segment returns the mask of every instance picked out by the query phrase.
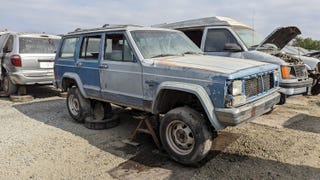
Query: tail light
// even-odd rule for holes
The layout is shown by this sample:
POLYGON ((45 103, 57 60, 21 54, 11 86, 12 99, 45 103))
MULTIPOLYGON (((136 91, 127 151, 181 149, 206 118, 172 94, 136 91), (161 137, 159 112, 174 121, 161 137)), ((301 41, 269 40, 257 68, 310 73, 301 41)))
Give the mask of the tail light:
POLYGON ((11 62, 13 66, 17 67, 21 67, 22 65, 21 61, 21 57, 18 55, 12 55, 10 59, 11 59, 11 62))

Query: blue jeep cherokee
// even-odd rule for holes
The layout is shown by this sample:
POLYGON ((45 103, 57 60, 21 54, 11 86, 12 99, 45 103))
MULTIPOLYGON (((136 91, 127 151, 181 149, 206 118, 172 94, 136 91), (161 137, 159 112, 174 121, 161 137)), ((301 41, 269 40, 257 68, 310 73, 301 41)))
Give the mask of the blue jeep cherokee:
POLYGON ((107 25, 101 28, 83 30, 79 29, 62 37, 57 53, 54 66, 56 87, 68 92, 66 101, 69 113, 76 121, 81 122, 90 114, 95 102, 103 103, 105 107, 111 103, 145 111, 157 115, 161 115, 159 131, 159 135, 164 148, 173 159, 183 164, 191 164, 196 163, 203 159, 210 150, 216 131, 229 126, 233 126, 245 122, 272 110, 273 106, 279 102, 280 96, 278 92, 279 76, 279 66, 255 61, 203 55, 202 51, 188 38, 181 32, 173 30, 127 25, 107 25))

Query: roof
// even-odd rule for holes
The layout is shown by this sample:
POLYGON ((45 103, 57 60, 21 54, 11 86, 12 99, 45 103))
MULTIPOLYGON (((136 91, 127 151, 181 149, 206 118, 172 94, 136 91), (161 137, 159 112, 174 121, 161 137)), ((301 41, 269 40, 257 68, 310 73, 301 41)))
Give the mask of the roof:
POLYGON ((241 26, 249 28, 251 27, 247 25, 230 18, 226 17, 214 16, 216 17, 210 17, 195 19, 177 22, 171 23, 165 23, 161 24, 153 25, 153 27, 167 28, 174 29, 189 29, 202 28, 210 26, 241 26))
POLYGON ((56 38, 60 38, 60 36, 56 35, 43 33, 27 32, 19 32, 4 30, 6 31, 0 31, 0 35, 5 34, 9 34, 21 36, 26 37, 45 37, 56 38))
MULTIPOLYGON (((153 27, 144 26, 128 24, 118 24, 114 25, 106 24, 101 27, 89 29, 84 29, 78 28, 74 31, 68 33, 67 35, 74 35, 87 33, 100 32, 109 31, 113 31, 118 30, 116 31, 127 30, 163 30, 168 31, 168 29, 159 28, 153 27)), ((172 31, 174 30, 169 30, 172 31)))

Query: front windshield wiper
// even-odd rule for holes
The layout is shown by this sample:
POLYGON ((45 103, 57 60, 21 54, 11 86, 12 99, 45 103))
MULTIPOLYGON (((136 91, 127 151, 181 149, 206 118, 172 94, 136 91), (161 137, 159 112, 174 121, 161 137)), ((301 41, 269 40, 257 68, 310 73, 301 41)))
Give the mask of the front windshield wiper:
POLYGON ((182 53, 182 55, 189 54, 204 54, 200 52, 189 51, 185 51, 187 52, 182 53))
POLYGON ((158 55, 152 56, 151 58, 163 57, 170 56, 176 56, 176 54, 160 54, 158 55))

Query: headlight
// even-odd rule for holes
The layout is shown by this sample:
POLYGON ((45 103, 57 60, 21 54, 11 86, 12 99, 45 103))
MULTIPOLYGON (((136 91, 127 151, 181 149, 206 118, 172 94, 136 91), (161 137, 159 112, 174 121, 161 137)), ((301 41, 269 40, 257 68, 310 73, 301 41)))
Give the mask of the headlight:
POLYGON ((243 81, 241 80, 235 80, 230 84, 228 92, 229 92, 227 96, 226 97, 225 104, 226 102, 226 107, 235 107, 245 103, 246 101, 246 97, 243 93, 243 81))
POLYGON ((232 82, 232 95, 234 96, 242 94, 242 81, 240 80, 236 80, 232 82))

